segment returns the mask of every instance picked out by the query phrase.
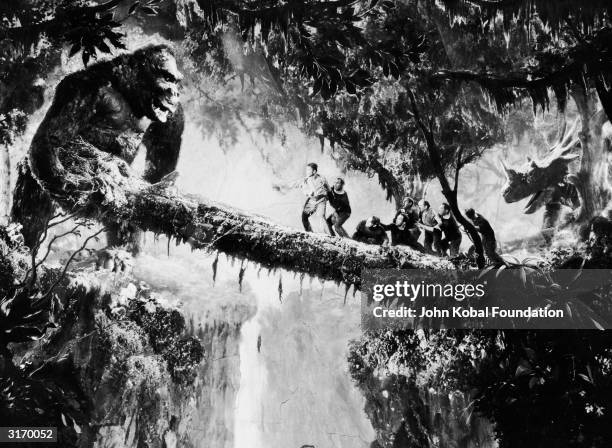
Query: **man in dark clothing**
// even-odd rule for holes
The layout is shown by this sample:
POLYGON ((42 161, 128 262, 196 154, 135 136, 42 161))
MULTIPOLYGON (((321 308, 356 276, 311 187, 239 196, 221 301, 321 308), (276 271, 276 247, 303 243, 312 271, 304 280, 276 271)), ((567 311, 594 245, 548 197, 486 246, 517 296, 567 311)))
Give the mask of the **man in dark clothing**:
POLYGON ((439 213, 439 228, 443 233, 443 237, 440 242, 441 253, 445 255, 448 250, 450 257, 454 257, 458 254, 462 238, 462 235, 458 225, 452 213, 448 204, 444 203, 440 206, 439 213))
POLYGON ((424 230, 424 247, 427 252, 432 253, 440 253, 441 230, 437 227, 439 223, 436 217, 436 213, 432 210, 428 201, 421 199, 418 204, 420 210, 419 217, 419 226, 424 230))
POLYGON ((350 216, 351 212, 351 209, 347 193, 344 190, 344 180, 341 178, 337 178, 336 182, 330 190, 327 196, 330 204, 333 207, 334 211, 326 220, 331 235, 336 235, 342 237, 348 238, 349 236, 342 226, 350 216))
MULTIPOLYGON (((419 218, 419 211, 416 205, 414 200, 410 197, 406 197, 403 202, 402 207, 398 210, 398 214, 399 213, 405 214, 406 222, 409 228, 415 228, 419 218)), ((418 233, 420 234, 420 230, 418 233)))
POLYGON ((404 222, 405 222, 409 232, 415 240, 418 240, 421 232, 418 226, 419 214, 418 209, 414 200, 410 196, 405 197, 401 208, 397 212, 394 218, 394 222, 398 215, 401 214, 404 216, 404 222))
POLYGON ((352 238, 357 241, 369 244, 383 245, 388 243, 388 238, 384 227, 382 226, 378 217, 372 216, 366 220, 362 220, 358 225, 352 238))
POLYGON ((483 216, 475 212, 474 208, 470 208, 465 211, 466 216, 471 221, 478 232, 480 233, 484 251, 486 256, 490 262, 494 263, 504 261, 496 252, 496 240, 494 231, 489 223, 483 216))
POLYGON ((421 232, 419 230, 408 226, 408 219, 405 214, 398 212, 395 217, 393 223, 387 225, 383 225, 384 229, 391 232, 391 245, 405 245, 420 251, 423 252, 425 251, 424 247, 418 242, 418 236, 421 232), (414 230, 420 233, 415 234, 414 230))

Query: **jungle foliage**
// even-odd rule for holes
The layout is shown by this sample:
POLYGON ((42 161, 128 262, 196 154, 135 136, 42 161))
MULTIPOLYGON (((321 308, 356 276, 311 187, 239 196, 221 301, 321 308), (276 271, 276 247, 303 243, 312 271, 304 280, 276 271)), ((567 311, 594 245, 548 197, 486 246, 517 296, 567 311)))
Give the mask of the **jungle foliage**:
MULTIPOLYGON (((59 64, 62 50, 85 64, 126 47, 122 24, 183 42, 182 62, 192 68, 187 81, 202 87, 210 99, 207 129, 216 127, 236 133, 248 120, 257 120, 261 133, 279 133, 274 123, 291 121, 329 147, 343 167, 377 175, 389 198, 399 202, 405 194, 421 194, 423 181, 437 179, 455 214, 462 217, 457 198, 461 169, 498 143, 509 139, 518 114, 522 133, 533 116, 524 111, 526 102, 537 112, 548 108, 553 99, 563 111, 573 91, 580 90, 596 97, 609 119, 612 115, 612 32, 609 1, 479 0, 292 1, 188 0, 83 2, 22 0, 0 4, 0 144, 8 147, 25 128, 28 115, 42 107, 44 88, 39 82, 59 64)), ((420 374, 428 386, 476 391, 473 409, 495 420, 502 446, 574 446, 578 447, 609 446, 612 435, 609 427, 611 350, 608 332, 530 332, 414 333, 371 334, 354 344, 350 355, 351 373, 358 382, 366 382, 376 370, 399 366, 395 373, 411 379, 420 374)), ((41 315, 38 309, 22 310, 3 299, 0 328, 6 336, 8 316, 19 311, 23 326, 41 315)), ((150 343, 168 355, 168 367, 179 380, 191 380, 192 375, 177 368, 176 354, 166 342, 154 337, 150 343)), ((32 330, 21 330, 23 339, 39 336, 46 322, 32 330)), ((154 314, 140 322, 145 328, 155 324, 161 317, 154 314)), ((185 358, 199 358, 198 346, 189 346, 185 358)), ((476 246, 479 236, 463 221, 476 246)))

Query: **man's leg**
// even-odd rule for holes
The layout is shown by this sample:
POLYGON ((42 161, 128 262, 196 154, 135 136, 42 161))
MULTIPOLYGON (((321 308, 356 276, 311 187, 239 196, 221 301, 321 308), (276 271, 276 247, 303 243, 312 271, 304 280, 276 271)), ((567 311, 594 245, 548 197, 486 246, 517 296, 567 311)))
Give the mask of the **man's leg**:
POLYGON ((425 230, 427 231, 424 231, 424 247, 427 252, 431 253, 432 251, 433 236, 433 232, 429 231, 425 230))
POLYGON ((302 214, 302 220, 303 226, 305 231, 310 232, 312 232, 312 228, 309 221, 309 217, 310 215, 305 211, 303 211, 302 214))
POLYGON ((312 232, 312 228, 309 219, 313 212, 313 209, 312 198, 308 197, 304 205, 301 218, 304 229, 308 232, 312 232))
POLYGON ((440 230, 436 229, 433 232, 433 246, 434 250, 438 255, 443 256, 445 253, 445 249, 443 248, 442 241, 442 234, 440 230))
POLYGON ((425 248, 418 242, 418 238, 415 238, 413 233, 413 236, 412 234, 409 243, 408 241, 408 246, 420 252, 425 252, 425 248))
POLYGON ((348 219, 350 217, 350 213, 346 213, 338 214, 336 212, 335 216, 334 229, 337 235, 341 237, 348 238, 349 236, 348 234, 342 226, 348 219))
POLYGON ((458 255, 461 242, 461 237, 456 239, 449 242, 449 249, 450 257, 454 257, 458 255))
POLYGON ((333 229, 335 217, 337 215, 335 211, 333 214, 327 217, 326 221, 329 231, 332 236, 336 236, 333 229))
POLYGON ((439 243, 440 255, 445 256, 447 255, 447 252, 450 246, 450 241, 446 238, 441 238, 439 243))
POLYGON ((495 263, 499 262, 503 260, 500 255, 496 251, 496 240, 483 236, 482 241, 484 252, 486 256, 490 262, 495 263))
POLYGON ((314 224, 313 231, 319 233, 330 234, 325 217, 326 211, 326 201, 324 198, 323 200, 319 199, 315 206, 314 211, 311 216, 314 224))

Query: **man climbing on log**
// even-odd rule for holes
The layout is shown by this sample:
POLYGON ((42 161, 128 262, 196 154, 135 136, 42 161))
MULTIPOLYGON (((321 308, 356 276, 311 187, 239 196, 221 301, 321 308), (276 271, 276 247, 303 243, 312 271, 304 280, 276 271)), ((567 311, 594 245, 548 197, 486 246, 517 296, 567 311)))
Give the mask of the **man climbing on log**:
POLYGON ((325 220, 327 197, 330 188, 325 178, 318 174, 318 165, 315 163, 309 163, 306 167, 306 177, 301 184, 301 188, 308 197, 304 205, 302 213, 302 222, 305 230, 309 232, 314 231, 310 219, 314 222, 316 231, 322 233, 328 233, 327 224, 325 220))
MULTIPOLYGON (((398 244, 408 245, 421 251, 423 248, 418 242, 421 232, 418 226, 419 214, 418 209, 413 198, 407 196, 404 200, 401 208, 397 211, 391 224, 385 226, 388 230, 395 229, 396 236, 404 242, 398 244), (397 221, 401 221, 400 225, 397 221)), ((392 244, 393 242, 393 232, 392 234, 392 244)))
POLYGON ((439 253, 440 251, 441 230, 437 227, 439 223, 436 218, 436 214, 431 207, 429 202, 423 199, 421 199, 418 204, 420 210, 418 226, 424 230, 424 248, 427 253, 439 253))
POLYGON ((334 210, 332 214, 326 219, 331 235, 336 235, 341 237, 348 238, 348 234, 342 226, 348 219, 350 217, 351 211, 348 195, 344 189, 344 178, 338 177, 334 185, 328 193, 328 199, 330 204, 334 210))
POLYGON ((453 215, 449 205, 447 203, 443 203, 439 209, 439 218, 440 222, 439 227, 443 233, 443 237, 440 243, 441 250, 443 255, 446 255, 447 251, 449 256, 452 258, 458 255, 460 246, 462 240, 462 236, 460 228, 456 220, 453 215))
POLYGON ((395 217, 392 223, 387 225, 383 225, 384 229, 391 232, 391 246, 402 245, 410 247, 421 252, 425 252, 424 247, 418 242, 418 238, 420 231, 414 225, 410 226, 407 216, 404 213, 398 212, 395 217))
POLYGON ((465 209, 465 215, 472 223, 478 232, 481 234, 481 238, 485 254, 490 263, 497 263, 504 261, 496 251, 496 246, 497 246, 495 234, 493 229, 489 222, 480 214, 476 212, 473 208, 465 209))
POLYGON ((381 223, 380 219, 376 216, 371 216, 370 218, 363 220, 359 223, 353 236, 354 240, 364 243, 376 245, 387 245, 389 242, 385 229, 381 223))
POLYGON ((439 213, 435 217, 435 221, 438 223, 434 226, 430 226, 420 223, 419 222, 419 227, 426 231, 431 231, 432 233, 438 231, 441 238, 438 244, 440 256, 444 256, 448 253, 451 258, 458 255, 462 237, 460 228, 452 213, 448 204, 444 203, 439 207, 439 213))
POLYGON ((401 207, 397 212, 405 215, 407 224, 411 228, 416 228, 416 224, 419 218, 419 211, 415 204, 415 200, 410 196, 405 197, 401 207))
POLYGON ((331 234, 328 224, 325 217, 326 211, 326 205, 330 188, 325 178, 318 174, 318 164, 309 162, 306 166, 306 177, 297 181, 282 185, 274 185, 274 189, 278 191, 288 188, 288 189, 299 188, 306 194, 307 198, 302 210, 301 220, 304 228, 307 232, 311 232, 331 234))

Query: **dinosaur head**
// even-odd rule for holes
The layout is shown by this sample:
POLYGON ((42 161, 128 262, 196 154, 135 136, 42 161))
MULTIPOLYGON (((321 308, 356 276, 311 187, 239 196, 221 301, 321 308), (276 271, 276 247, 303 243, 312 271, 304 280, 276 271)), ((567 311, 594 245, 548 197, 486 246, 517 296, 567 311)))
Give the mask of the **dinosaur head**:
POLYGON ((566 181, 566 177, 569 172, 569 164, 580 156, 577 154, 565 155, 552 159, 547 158, 540 161, 528 159, 526 163, 516 169, 508 168, 502 161, 502 166, 506 175, 506 181, 502 189, 502 196, 507 203, 511 203, 516 202, 531 196, 530 201, 526 204, 524 212, 528 214, 533 213, 543 205, 550 200, 550 195, 558 186, 566 181))
POLYGON ((563 182, 569 170, 569 164, 580 155, 575 154, 561 157, 550 161, 538 162, 528 158, 526 163, 516 169, 507 167, 502 161, 502 166, 506 175, 506 182, 502 189, 502 195, 506 202, 516 202, 540 191, 559 183, 563 182))
POLYGON ((580 154, 573 152, 579 145, 579 138, 570 139, 566 135, 557 145, 553 146, 547 156, 539 160, 534 160, 528 157, 526 162, 517 168, 510 168, 501 160, 501 165, 506 177, 506 181, 502 188, 502 196, 507 203, 517 202, 531 196, 525 208, 525 213, 529 214, 534 212, 551 199, 551 192, 558 190, 558 186, 566 182, 571 162, 579 158, 580 154))
POLYGON ((552 159, 547 158, 540 161, 528 159, 526 163, 516 169, 507 167, 502 161, 502 166, 506 175, 506 181, 502 189, 502 196, 506 202, 510 203, 519 201, 531 196, 525 207, 524 212, 528 214, 533 213, 550 200, 553 192, 557 189, 558 185, 562 184, 566 181, 566 177, 569 172, 569 164, 580 156, 577 154, 565 155, 552 159))

